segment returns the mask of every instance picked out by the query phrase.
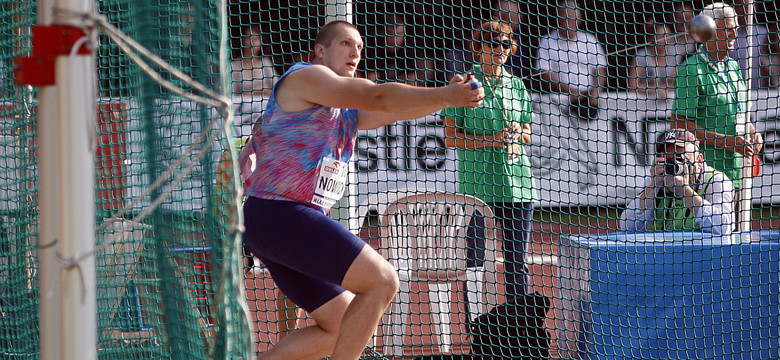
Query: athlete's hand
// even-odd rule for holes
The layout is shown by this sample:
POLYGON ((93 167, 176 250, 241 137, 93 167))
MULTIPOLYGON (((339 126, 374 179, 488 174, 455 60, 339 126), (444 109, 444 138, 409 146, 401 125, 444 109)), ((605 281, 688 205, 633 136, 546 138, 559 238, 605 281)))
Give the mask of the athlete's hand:
POLYGON ((485 96, 483 87, 475 80, 473 75, 469 74, 465 77, 458 74, 453 77, 448 85, 444 88, 446 92, 446 100, 450 107, 476 107, 482 104, 482 100, 485 96))

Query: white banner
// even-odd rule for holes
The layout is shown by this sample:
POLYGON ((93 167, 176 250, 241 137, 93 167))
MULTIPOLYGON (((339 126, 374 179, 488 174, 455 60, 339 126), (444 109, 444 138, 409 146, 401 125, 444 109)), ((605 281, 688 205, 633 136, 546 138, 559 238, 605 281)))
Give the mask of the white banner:
MULTIPOLYGON (((540 193, 540 206, 609 205, 625 204, 641 189, 647 169, 645 165, 652 160, 653 145, 658 133, 668 128, 670 101, 659 101, 630 93, 608 93, 603 96, 598 120, 586 121, 566 114, 566 97, 533 95, 534 109, 537 115, 532 125, 532 141, 527 147, 540 193)), ((456 151, 445 146, 443 129, 438 115, 430 115, 419 119, 399 122, 379 129, 359 132, 356 154, 358 204, 366 203, 385 192, 435 190, 454 192, 458 189, 456 151)), ((780 203, 780 112, 780 103, 777 91, 755 93, 756 100, 751 117, 766 139, 766 147, 761 156, 764 163, 761 174, 754 180, 753 203, 780 203)), ((197 137, 202 125, 215 115, 212 110, 203 109, 203 118, 188 118, 194 108, 186 102, 161 102, 158 114, 172 114, 162 118, 170 124, 159 131, 158 137, 165 143, 160 149, 168 160, 176 159, 186 145, 197 137)), ((139 148, 144 141, 140 136, 136 103, 119 100, 125 105, 119 117, 130 120, 124 127, 128 142, 123 173, 127 175, 126 185, 130 190, 123 196, 137 196, 149 180, 138 178, 145 170, 137 167, 149 160, 139 148)), ((235 123, 238 135, 250 136, 253 122, 262 115, 265 98, 236 98, 235 103, 235 123)), ((201 179, 209 178, 197 167, 181 186, 189 190, 181 200, 174 196, 173 206, 178 209, 198 209, 202 206, 199 192, 201 179)), ((12 155, 17 145, 13 136, 4 132, 0 154, 12 155)), ((0 208, 12 208, 18 205, 8 203, 11 194, 0 191, 0 208)), ((17 176, 8 176, 0 184, 6 192, 18 185, 13 180, 17 176)), ((6 157, 7 172, 17 171, 13 157, 6 157)), ((223 149, 211 149, 209 156, 214 164, 223 149)), ((13 118, 6 118, 6 123, 13 124, 13 118)))
MULTIPOLYGON (((598 120, 586 121, 566 114, 566 99, 560 96, 534 96, 534 109, 537 115, 532 125, 532 142, 526 148, 530 156, 540 192, 541 206, 616 205, 627 203, 643 186, 647 170, 645 165, 653 159, 653 145, 658 134, 668 128, 671 101, 659 101, 630 93, 608 93, 603 96, 598 120)), ((360 132, 357 153, 359 203, 364 203, 369 196, 388 191, 416 191, 427 189, 450 191, 458 190, 456 151, 445 147, 441 122, 438 116, 431 115, 420 119, 400 122, 380 129, 360 132)), ((780 153, 775 153, 776 141, 780 146, 780 127, 778 123, 778 92, 757 92, 757 100, 751 117, 756 121, 756 128, 765 134, 767 145, 762 157, 764 164, 761 175, 754 180, 754 203, 780 203, 780 174, 780 153)))

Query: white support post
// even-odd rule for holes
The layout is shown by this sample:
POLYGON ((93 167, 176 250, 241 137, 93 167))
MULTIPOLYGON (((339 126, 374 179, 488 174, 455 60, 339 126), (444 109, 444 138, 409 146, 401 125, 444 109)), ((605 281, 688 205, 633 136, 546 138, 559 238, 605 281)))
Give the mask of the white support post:
POLYGON ((347 187, 348 207, 348 230, 354 234, 358 235, 362 226, 360 215, 358 210, 359 208, 358 191, 357 160, 354 159, 349 163, 348 183, 347 187))
POLYGON ((52 86, 40 87, 38 94, 38 138, 37 142, 38 174, 39 236, 39 243, 41 247, 38 264, 39 271, 39 304, 40 352, 41 360, 50 360, 59 359, 61 344, 61 321, 60 300, 55 290, 59 285, 58 261, 56 257, 59 222, 57 216, 59 205, 57 194, 58 161, 57 156, 57 135, 59 131, 58 124, 56 89, 52 86))
POLYGON ((331 21, 340 20, 346 21, 353 24, 353 9, 352 0, 327 0, 326 5, 326 23, 331 21))
MULTIPOLYGON (((52 360, 59 359, 62 345, 60 300, 55 290, 59 283, 57 253, 56 243, 59 229, 57 214, 59 207, 57 193, 57 179, 59 172, 57 137, 59 132, 58 125, 57 95, 55 86, 40 86, 38 92, 37 119, 37 145, 38 171, 39 239, 41 247, 38 264, 39 282, 39 344, 41 360, 52 360)), ((39 0, 37 25, 47 26, 52 25, 54 2, 50 0, 39 0)))
MULTIPOLYGON (((59 212, 59 242, 57 247, 61 256, 67 259, 76 258, 93 250, 95 246, 95 227, 94 160, 93 153, 96 104, 94 100, 94 62, 92 56, 60 56, 56 62, 56 77, 61 124, 59 134, 60 157, 59 212)), ((62 317, 62 360, 92 360, 97 358, 97 323, 95 263, 95 256, 87 256, 76 266, 63 269, 61 273, 60 293, 62 317)))
POLYGON ((53 86, 40 87, 38 94, 39 103, 38 108, 38 176, 39 232, 39 243, 41 247, 38 264, 39 272, 39 302, 40 356, 41 360, 58 360, 61 352, 61 319, 60 298, 57 290, 60 285, 58 260, 57 260, 59 221, 58 217, 59 201, 57 194, 57 178, 59 173, 57 137, 59 133, 56 90, 53 86))
MULTIPOLYGON (((96 104, 95 99, 94 58, 92 54, 63 54, 55 58, 55 74, 54 85, 42 86, 39 91, 39 104, 38 149, 39 167, 40 243, 43 247, 40 256, 40 347, 42 360, 93 360, 97 358, 97 318, 94 256, 88 256, 73 266, 65 267, 63 259, 77 259, 95 248, 94 138, 96 104)), ((40 0, 38 26, 65 25, 81 27, 78 18, 69 16, 68 12, 87 13, 94 8, 89 0, 40 0)))

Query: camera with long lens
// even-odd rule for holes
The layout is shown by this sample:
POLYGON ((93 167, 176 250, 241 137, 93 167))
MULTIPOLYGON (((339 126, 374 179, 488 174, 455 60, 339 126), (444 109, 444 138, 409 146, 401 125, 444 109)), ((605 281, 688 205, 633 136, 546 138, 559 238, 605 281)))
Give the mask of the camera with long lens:
POLYGON ((675 156, 670 158, 666 158, 666 161, 664 167, 666 175, 674 175, 674 176, 687 174, 687 166, 688 160, 681 154, 676 154, 675 156))

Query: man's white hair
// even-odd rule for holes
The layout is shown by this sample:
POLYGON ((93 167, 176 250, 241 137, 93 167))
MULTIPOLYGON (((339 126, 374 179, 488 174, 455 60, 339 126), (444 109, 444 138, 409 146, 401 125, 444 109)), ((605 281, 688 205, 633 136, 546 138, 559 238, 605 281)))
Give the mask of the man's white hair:
POLYGON ((700 13, 700 15, 705 15, 717 20, 718 19, 723 19, 732 18, 736 17, 736 13, 735 9, 731 6, 722 2, 716 2, 704 7, 700 13))

